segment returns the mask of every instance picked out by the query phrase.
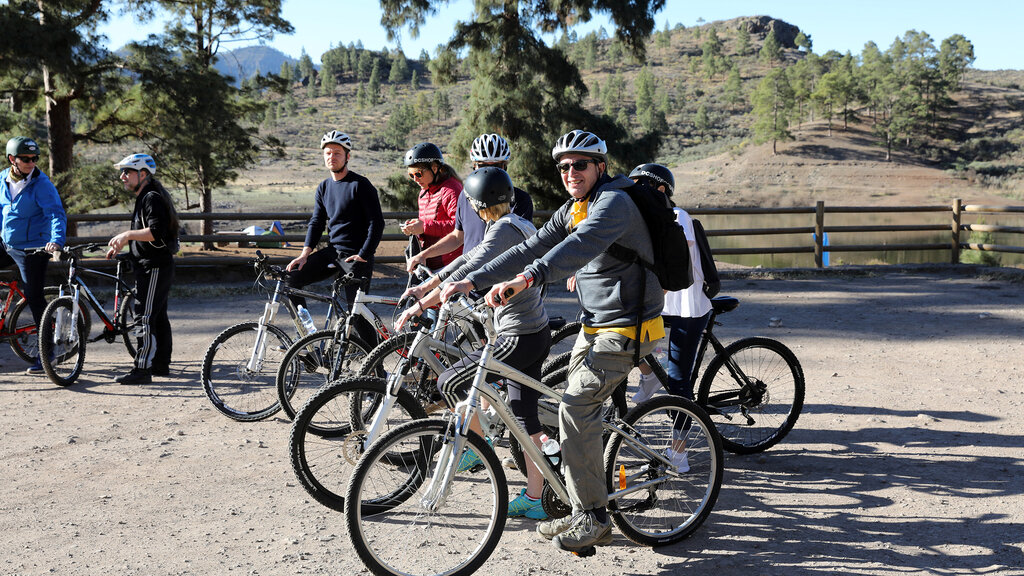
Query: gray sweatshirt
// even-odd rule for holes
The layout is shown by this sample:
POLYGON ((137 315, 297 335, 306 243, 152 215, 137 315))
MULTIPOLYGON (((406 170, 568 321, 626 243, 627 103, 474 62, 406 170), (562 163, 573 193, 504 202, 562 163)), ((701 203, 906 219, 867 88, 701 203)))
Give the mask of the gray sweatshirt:
POLYGON ((660 315, 664 304, 663 292, 656 275, 639 264, 626 262, 606 253, 607 247, 616 242, 635 251, 649 262, 654 258, 646 225, 637 207, 622 189, 633 184, 630 180, 621 175, 613 179, 605 175, 596 184, 590 195, 587 217, 573 230, 570 213, 572 202, 564 204, 535 235, 507 251, 466 277, 476 285, 491 285, 510 279, 526 270, 536 278, 533 287, 562 280, 575 273, 577 282, 576 291, 582 308, 584 325, 592 327, 634 327, 639 306, 643 306, 642 320, 646 321, 660 315), (641 274, 647 275, 644 293, 640 294, 641 274))
MULTIPOLYGON (((482 241, 469 252, 462 255, 438 272, 440 280, 454 282, 464 279, 472 272, 520 242, 536 233, 536 228, 532 223, 511 212, 498 220, 488 223, 482 241)), ((495 312, 495 326, 499 333, 511 335, 529 335, 548 329, 548 318, 542 302, 542 285, 538 284, 512 298, 507 305, 498 307, 495 312)), ((478 291, 488 290, 493 284, 473 283, 478 291)))

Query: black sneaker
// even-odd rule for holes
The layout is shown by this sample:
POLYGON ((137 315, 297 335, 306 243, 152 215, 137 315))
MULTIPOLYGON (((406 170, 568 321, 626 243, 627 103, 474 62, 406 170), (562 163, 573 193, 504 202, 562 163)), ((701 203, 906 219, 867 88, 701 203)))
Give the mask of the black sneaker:
POLYGON ((152 383, 151 371, 148 369, 133 368, 129 373, 115 378, 115 381, 123 385, 131 385, 148 384, 152 383))
POLYGON ((32 365, 26 370, 26 374, 33 375, 37 375, 44 374, 45 372, 40 360, 37 356, 34 361, 32 365))
POLYGON ((169 376, 170 372, 169 367, 165 367, 151 366, 150 372, 152 376, 169 376))

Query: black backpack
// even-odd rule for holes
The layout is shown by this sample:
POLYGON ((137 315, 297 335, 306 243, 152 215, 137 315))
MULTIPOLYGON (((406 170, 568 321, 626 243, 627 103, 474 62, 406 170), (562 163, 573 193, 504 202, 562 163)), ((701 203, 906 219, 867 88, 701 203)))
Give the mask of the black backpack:
POLYGON ((697 219, 692 219, 696 244, 698 248, 701 266, 704 276, 704 281, 703 292, 708 298, 712 298, 720 292, 721 286, 721 282, 708 240, 704 229, 701 222, 697 219))
POLYGON ((657 190, 644 184, 638 183, 623 189, 637 206, 647 226, 650 236, 654 258, 654 262, 647 262, 633 250, 616 243, 609 247, 608 253, 621 260, 630 262, 637 261, 656 275, 663 290, 672 291, 682 290, 692 285, 693 281, 690 254, 684 230, 676 221, 675 214, 666 196, 657 190))

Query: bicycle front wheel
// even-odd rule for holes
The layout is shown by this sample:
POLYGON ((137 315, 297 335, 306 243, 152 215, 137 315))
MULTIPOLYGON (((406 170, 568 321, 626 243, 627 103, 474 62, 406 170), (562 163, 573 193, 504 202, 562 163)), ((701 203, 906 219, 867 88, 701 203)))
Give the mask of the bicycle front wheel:
MULTIPOLYGON (((16 355, 26 362, 34 362, 38 356, 38 331, 27 301, 21 297, 14 306, 5 322, 9 329, 10 337, 9 342, 16 355)), ((48 304, 59 296, 59 288, 55 286, 46 286, 44 290, 44 298, 48 304)), ((87 327, 89 324, 87 310, 82 310, 87 327)))
POLYGON ((751 337, 734 342, 713 358, 703 376, 698 389, 697 400, 711 416, 721 434, 724 448, 736 454, 748 454, 763 451, 778 443, 793 427, 802 409, 805 389, 804 375, 800 363, 790 349, 778 341, 761 337, 751 337))
POLYGON ((56 299, 49 304, 42 315, 39 333, 39 356, 43 369, 52 382, 61 386, 70 386, 80 375, 84 365, 88 331, 88 327, 81 312, 73 315, 73 300, 70 296, 56 299))
POLYGON ((290 338, 282 329, 274 325, 267 325, 261 349, 256 349, 260 326, 258 322, 246 322, 228 328, 216 337, 206 352, 202 368, 202 379, 204 390, 215 407, 226 416, 239 421, 254 421, 266 418, 277 412, 280 408, 276 392, 275 377, 279 363, 291 343, 290 338))
POLYGON ((289 418, 294 420, 297 410, 318 390, 326 384, 337 379, 355 375, 369 352, 369 348, 361 339, 354 335, 345 340, 337 337, 336 330, 321 330, 308 335, 293 343, 286 352, 276 375, 276 388, 280 405, 289 418), (344 357, 338 359, 338 354, 344 347, 344 357))
POLYGON ((691 401, 676 396, 661 396, 633 408, 621 421, 625 435, 613 432, 605 452, 605 464, 609 493, 613 495, 608 504, 608 509, 616 525, 627 538, 641 545, 656 546, 672 544, 690 536, 707 518, 713 509, 721 487, 724 465, 721 442, 713 423, 704 411, 691 401))
MULTIPOLYGON (((333 382, 321 388, 299 410, 292 425, 289 445, 293 469, 300 484, 316 500, 325 506, 338 511, 344 511, 344 492, 356 463, 372 439, 368 440, 362 424, 350 422, 352 397, 383 396, 386 392, 386 385, 382 380, 368 377, 356 377, 333 382)), ((413 420, 427 417, 421 406, 407 391, 401 389, 389 414, 383 415, 382 433, 413 420)))
POLYGON ((349 535, 358 554, 370 571, 381 576, 394 574, 459 576, 471 574, 480 568, 496 547, 506 523, 508 500, 506 480, 495 453, 480 436, 470 433, 466 440, 466 450, 474 450, 483 464, 465 472, 454 472, 462 456, 453 453, 454 433, 449 422, 437 418, 412 422, 392 430, 373 443, 356 466, 346 495, 345 512, 349 535), (394 465, 388 455, 395 452, 414 452, 418 457, 412 464, 394 465), (442 478, 450 471, 452 477, 446 484, 442 478))

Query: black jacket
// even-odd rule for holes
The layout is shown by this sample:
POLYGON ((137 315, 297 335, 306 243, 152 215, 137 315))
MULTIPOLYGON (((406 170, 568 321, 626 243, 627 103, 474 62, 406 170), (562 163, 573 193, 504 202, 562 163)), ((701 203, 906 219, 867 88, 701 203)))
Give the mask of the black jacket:
POLYGON ((155 241, 130 241, 130 252, 136 262, 145 268, 161 267, 172 263, 173 257, 179 248, 178 235, 179 231, 173 215, 173 207, 168 205, 161 185, 152 179, 137 196, 132 218, 131 230, 151 229, 155 241))

